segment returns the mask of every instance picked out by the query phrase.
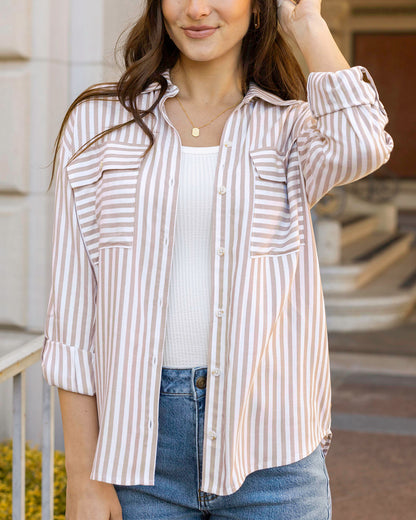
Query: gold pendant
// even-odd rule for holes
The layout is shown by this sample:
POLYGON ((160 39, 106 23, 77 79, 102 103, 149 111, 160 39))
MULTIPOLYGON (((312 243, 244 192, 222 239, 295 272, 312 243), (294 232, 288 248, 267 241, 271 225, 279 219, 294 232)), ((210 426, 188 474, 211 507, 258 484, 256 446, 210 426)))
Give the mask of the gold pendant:
POLYGON ((198 137, 199 135, 199 128, 194 127, 192 130, 192 134, 194 137, 198 137))

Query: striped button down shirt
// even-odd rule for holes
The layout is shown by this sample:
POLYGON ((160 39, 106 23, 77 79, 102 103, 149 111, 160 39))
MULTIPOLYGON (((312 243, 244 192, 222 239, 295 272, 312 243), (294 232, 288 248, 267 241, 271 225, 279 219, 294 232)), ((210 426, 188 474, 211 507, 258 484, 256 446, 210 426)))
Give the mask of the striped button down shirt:
MULTIPOLYGON (((390 156, 394 141, 384 129, 388 118, 368 69, 356 66, 335 72, 312 72, 307 79, 307 100, 285 100, 262 89, 252 81, 243 101, 231 112, 222 133, 212 196, 211 300, 210 304, 208 358, 201 491, 221 495, 234 493, 249 473, 265 468, 290 464, 309 455, 321 442, 326 456, 331 440, 331 391, 325 307, 310 210, 332 187, 352 183, 379 168, 390 156)), ((42 373, 48 384, 81 394, 96 395, 99 421, 99 433, 90 479, 124 485, 154 485, 158 430, 158 408, 168 295, 174 240, 182 139, 166 114, 165 101, 180 91, 164 71, 169 87, 147 121, 156 137, 151 152, 142 157, 150 139, 135 122, 104 135, 92 147, 73 157, 82 144, 105 129, 132 119, 116 98, 85 100, 72 111, 59 150, 55 197, 51 291, 47 311, 42 361, 42 373)), ((160 85, 152 82, 136 99, 141 110, 150 107, 158 96, 160 85)))

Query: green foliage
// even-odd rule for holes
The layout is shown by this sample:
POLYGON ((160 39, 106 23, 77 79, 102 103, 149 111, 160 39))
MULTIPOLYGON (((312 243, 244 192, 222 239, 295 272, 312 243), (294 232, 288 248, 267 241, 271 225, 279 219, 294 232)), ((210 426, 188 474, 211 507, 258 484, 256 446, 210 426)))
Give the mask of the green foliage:
MULTIPOLYGON (((25 445, 26 469, 25 476, 26 480, 25 485, 25 508, 26 518, 30 518, 30 520, 41 520, 41 504, 42 454, 38 444, 31 448, 28 441, 25 445)), ((12 517, 12 478, 13 440, 10 439, 0 443, 0 520, 10 520, 12 517)), ((65 520, 66 482, 65 458, 64 453, 56 450, 54 454, 54 520, 65 520)))

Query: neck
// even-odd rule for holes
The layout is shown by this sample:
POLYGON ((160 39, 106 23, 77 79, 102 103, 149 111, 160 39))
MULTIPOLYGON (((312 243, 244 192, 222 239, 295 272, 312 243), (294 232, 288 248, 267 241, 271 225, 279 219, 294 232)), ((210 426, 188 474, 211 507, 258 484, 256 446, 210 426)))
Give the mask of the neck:
POLYGON ((241 81, 242 74, 240 66, 236 64, 225 63, 225 60, 216 60, 212 62, 201 62, 190 60, 183 55, 181 56, 171 70, 171 81, 180 88, 179 97, 200 106, 208 106, 229 105, 238 102, 243 96, 241 81))

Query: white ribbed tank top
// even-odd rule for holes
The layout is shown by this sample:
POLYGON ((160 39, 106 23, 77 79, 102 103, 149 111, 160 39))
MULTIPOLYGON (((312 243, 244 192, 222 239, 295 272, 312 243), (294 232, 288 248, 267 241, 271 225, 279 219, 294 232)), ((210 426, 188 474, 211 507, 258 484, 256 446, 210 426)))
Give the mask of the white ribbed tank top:
POLYGON ((173 252, 171 276, 168 297, 167 320, 162 366, 174 368, 184 368, 208 366, 208 347, 210 295, 211 282, 210 277, 211 226, 212 204, 214 185, 214 175, 220 146, 198 147, 182 146, 182 153, 177 212, 175 228, 175 242, 173 252))

